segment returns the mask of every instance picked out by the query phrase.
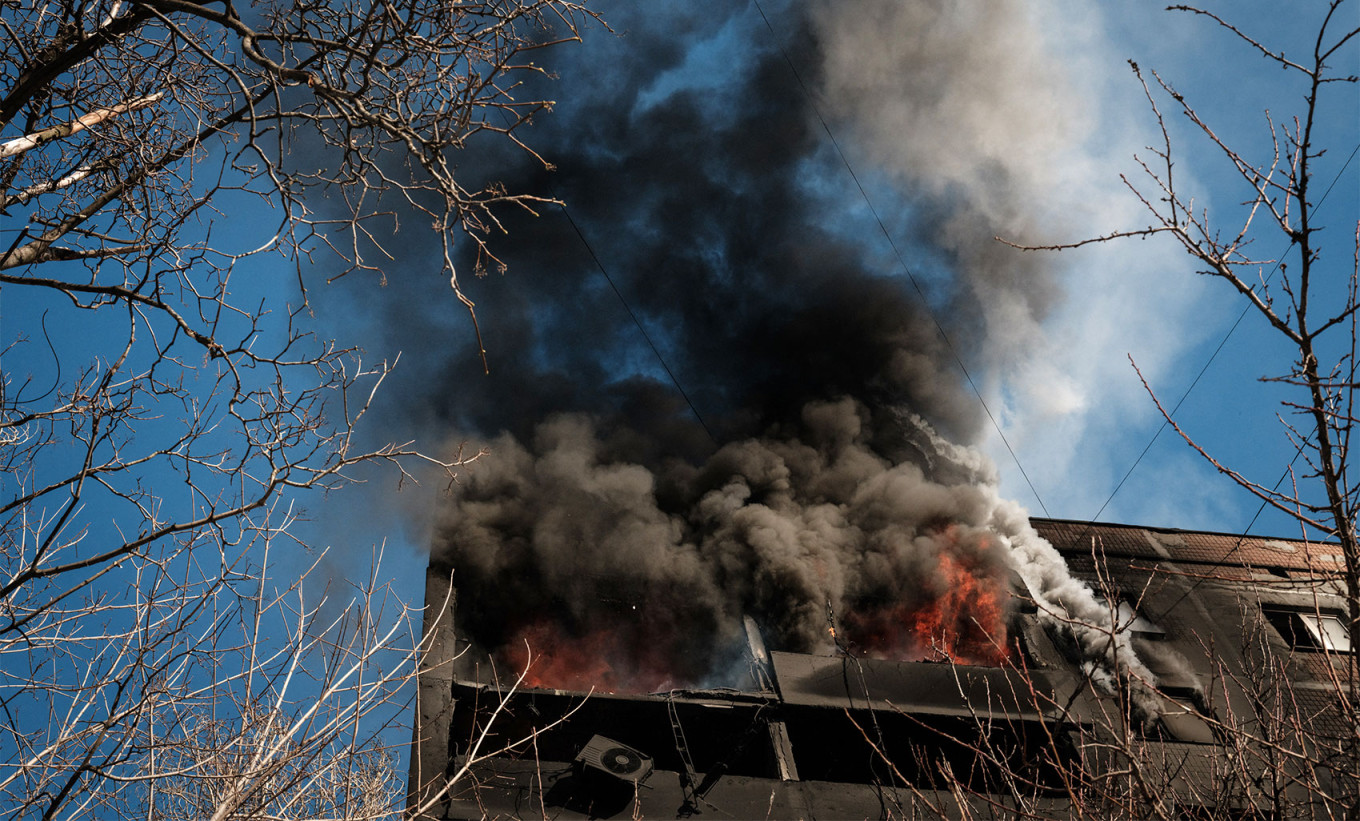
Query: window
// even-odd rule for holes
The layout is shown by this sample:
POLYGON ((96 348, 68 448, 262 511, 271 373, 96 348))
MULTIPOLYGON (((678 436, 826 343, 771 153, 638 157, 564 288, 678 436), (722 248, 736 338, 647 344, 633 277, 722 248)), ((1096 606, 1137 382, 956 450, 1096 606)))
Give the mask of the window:
POLYGON ((1044 791, 1061 791, 1064 786, 1063 773, 1053 764, 1052 745, 1058 744, 1063 754, 1077 755, 1041 721, 1010 718, 959 716, 889 711, 848 710, 786 704, 783 709, 799 777, 805 781, 859 784, 900 784, 902 779, 921 788, 946 789, 955 777, 967 789, 985 793, 1003 793, 1014 786, 1013 779, 1044 791))
MULTIPOLYGON (((1128 601, 1121 598, 1117 604, 1115 629, 1121 631, 1128 630, 1132 637, 1154 641, 1158 641, 1166 639, 1166 631, 1161 627, 1138 613, 1128 601)), ((1102 597, 1097 597, 1108 609, 1110 601, 1102 597)))
POLYGON ((1332 614, 1299 614, 1305 627, 1312 635, 1325 649, 1340 652, 1347 652, 1351 651, 1350 638, 1340 617, 1332 614))
POLYGON ((1193 688, 1163 685, 1157 688, 1164 698, 1160 706, 1161 711, 1158 722, 1157 732, 1165 740, 1202 744, 1219 743, 1212 726, 1204 717, 1210 715, 1204 700, 1203 693, 1193 688))
POLYGON ((1267 620, 1294 649, 1325 650, 1335 652, 1352 652, 1349 635, 1342 618, 1338 613, 1326 611, 1309 611, 1284 608, 1265 608, 1263 612, 1267 620))

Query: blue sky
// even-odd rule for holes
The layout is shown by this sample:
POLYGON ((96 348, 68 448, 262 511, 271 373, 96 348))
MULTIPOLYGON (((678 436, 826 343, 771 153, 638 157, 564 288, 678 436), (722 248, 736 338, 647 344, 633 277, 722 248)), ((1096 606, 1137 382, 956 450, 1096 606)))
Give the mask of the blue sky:
MULTIPOLYGON (((1100 396, 1089 414, 1094 435, 1081 442, 1082 457, 1071 473, 1091 491, 1073 494, 1066 475, 1041 470, 1036 482, 1055 515, 1074 518, 1093 516, 1161 425, 1141 387, 1127 391, 1133 377, 1126 355, 1152 369, 1148 380, 1168 407, 1178 400, 1226 337, 1225 345, 1176 416, 1210 451, 1260 481, 1273 485, 1294 454, 1275 417, 1281 392, 1257 379, 1282 373, 1291 354, 1250 314, 1228 335, 1243 308, 1224 283, 1194 277, 1194 266, 1164 242, 1130 240, 1110 247, 1092 265, 1105 274, 1107 265, 1137 280, 1118 309, 1087 319, 1110 333, 1088 352, 1090 369, 1127 388, 1100 396), (1166 323, 1144 329, 1143 322, 1166 323)), ((1079 56, 1100 85, 1096 140, 1107 158, 1103 168, 1138 179, 1129 151, 1158 141, 1155 122, 1124 59, 1156 71, 1190 101, 1221 137, 1257 163, 1270 160, 1266 112, 1279 122, 1298 114, 1306 87, 1296 73, 1284 71, 1203 17, 1126 6, 1102 8, 1108 47, 1079 56)), ((1258 506, 1205 464, 1170 430, 1163 432, 1101 516, 1105 519, 1239 532, 1250 524, 1258 506)), ((1318 134, 1329 151, 1316 165, 1315 193, 1337 180, 1316 221, 1327 226, 1321 269, 1332 282, 1343 282, 1351 267, 1359 172, 1355 164, 1340 172, 1359 140, 1354 86, 1337 86, 1324 98, 1318 134)), ((1247 191, 1223 159, 1163 95, 1157 100, 1167 118, 1183 185, 1220 225, 1235 229, 1247 191)), ((1322 3, 1285 16, 1272 3, 1210 5, 1266 44, 1298 58, 1310 53, 1322 3)), ((1267 230, 1257 232, 1256 254, 1271 259, 1288 245, 1284 238, 1267 230)), ((1073 266, 1067 312, 1083 312, 1086 273, 1073 266)), ((1297 529, 1281 516, 1266 514, 1254 526, 1253 531, 1297 536, 1297 529)), ((1355 9, 1342 9, 1341 30, 1355 27, 1355 9)), ((1353 47, 1337 67, 1354 72, 1357 57, 1353 47)), ((1043 455, 1025 456, 1020 459, 1043 465, 1043 455)), ((1111 184, 1110 197, 1130 199, 1111 184)), ((1142 227, 1141 217, 1121 227, 1142 227)), ((1105 222, 1098 233, 1119 226, 1105 222)))
MULTIPOLYGON (((865 200, 819 125, 807 131, 814 143, 798 164, 801 189, 819 207, 818 226, 856 249, 864 266, 885 277, 903 276, 869 209, 877 212, 945 323, 958 325, 967 363, 1039 497, 1035 497, 995 430, 974 424, 972 440, 997 462, 1003 491, 1038 515, 1239 532, 1250 524, 1258 506, 1166 430, 1117 492, 1115 488, 1160 427, 1160 418, 1127 361, 1132 355, 1163 399, 1178 400, 1238 317, 1242 307, 1221 284, 1195 276, 1191 262, 1167 242, 1136 240, 1016 261, 1045 282, 1044 312, 987 337, 976 320, 957 314, 957 270, 931 239, 922 189, 970 190, 984 208, 1001 207, 988 187, 990 162, 1025 182, 1019 223, 1056 242, 1146 223, 1118 176, 1137 172, 1133 156, 1158 139, 1155 122, 1127 61, 1160 71, 1231 143, 1261 152, 1267 109, 1278 120, 1298 111, 1300 81, 1208 21, 1137 4, 1103 5, 1067 1, 958 7, 960 18, 937 58, 875 77, 871 107, 855 109, 848 98, 864 73, 850 60, 839 92, 824 83, 822 64, 797 50, 796 14, 774 0, 764 4, 774 33, 751 4, 602 4, 616 34, 596 30, 550 57, 558 77, 548 88, 559 105, 523 136, 560 169, 548 178, 496 144, 474 144, 465 163, 468 174, 528 181, 542 194, 570 187, 581 134, 621 100, 640 112, 665 112, 688 94, 708 123, 737 114, 724 108, 760 57, 785 49, 870 199, 865 200), (945 117, 916 117, 905 130, 884 119, 924 78, 966 103, 945 117), (939 143, 928 156, 906 150, 922 133, 939 143), (643 79, 626 68, 665 63, 643 79), (940 168, 934 177, 919 168, 923 155, 940 168)), ((367 434, 374 440, 417 440, 432 450, 477 434, 494 435, 499 417, 534 413, 524 386, 545 362, 563 383, 663 374, 648 346, 626 322, 599 320, 597 313, 620 309, 609 285, 587 263, 578 239, 547 216, 516 222, 511 246, 549 247, 574 260, 580 290, 568 290, 552 267, 529 262, 479 280, 463 272, 484 326, 494 376, 481 375, 468 323, 414 225, 384 289, 360 277, 314 290, 319 327, 345 344, 362 344, 368 360, 403 358, 367 434), (521 347, 525 316, 532 316, 544 332, 521 347), (575 341, 609 333, 610 344, 586 352, 575 341), (428 401, 439 386, 449 386, 457 401, 428 401), (578 312, 543 308, 577 303, 578 312)), ((1240 324, 1177 415, 1190 432, 1247 474, 1273 484, 1294 454, 1275 419, 1279 391, 1256 380, 1282 371, 1289 355, 1252 315, 1240 324)), ((398 491, 392 475, 377 473, 364 486, 302 500, 316 542, 335 545, 341 566, 383 540, 411 563, 396 574, 417 579, 443 483, 398 491)), ((1169 117, 1180 177, 1198 203, 1230 221, 1244 195, 1231 173, 1181 117, 1169 117)), ((567 199, 606 269, 626 264, 631 236, 662 230, 619 189, 604 203, 567 199)), ((1283 16, 1274 3, 1213 5, 1290 55, 1307 53, 1320 4, 1283 16)), ((1359 165, 1350 165, 1321 210, 1328 276, 1343 278, 1350 268, 1359 165)), ((1354 86, 1336 87, 1325 102, 1320 133, 1330 152, 1317 163, 1317 180, 1331 184, 1360 138, 1354 86)), ((891 26, 848 3, 818 5, 818 24, 841 32, 851 46, 895 58, 891 26)), ((770 128, 783 103, 811 111, 797 76, 772 58, 768 84, 781 94, 750 126, 770 128)), ((214 230, 242 249, 273 223, 262 209, 228 207, 231 217, 214 230)), ((290 267, 272 268, 241 265, 236 282, 289 300, 290 267)), ((678 190, 668 204, 672 220, 712 207, 713 201, 678 190)), ((1253 532, 1292 535, 1297 531, 1284 517, 1265 515, 1253 532)), ((683 251, 699 259, 724 252, 696 235, 683 251)), ((6 331, 20 328, 25 306, 6 299, 6 331)), ((680 337, 659 320, 649 326, 664 350, 680 337)), ((59 353, 77 348, 82 335, 57 333, 59 353)), ((1265 233, 1261 247, 1283 247, 1279 237, 1265 233)), ((725 150, 742 151, 739 128, 725 150)), ((1353 28, 1357 12, 1353 3, 1342 12, 1353 28)), ((1354 46, 1342 61, 1356 67, 1354 46)))

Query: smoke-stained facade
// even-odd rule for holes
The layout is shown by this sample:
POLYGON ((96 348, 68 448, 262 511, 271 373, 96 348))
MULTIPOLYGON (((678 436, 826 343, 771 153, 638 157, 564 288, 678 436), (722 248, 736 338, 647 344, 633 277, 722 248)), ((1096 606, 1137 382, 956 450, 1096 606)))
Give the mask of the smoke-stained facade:
MULTIPOLYGON (((1354 652, 1344 644, 1338 546, 1297 541, 1037 519, 1034 531, 1067 559, 1073 580, 1098 592, 1108 613, 1105 641, 1122 641, 1143 660, 1143 672, 1105 683, 1072 627, 1014 581, 1008 627, 1014 652, 1006 658, 982 664, 876 659, 848 639, 827 652, 791 653, 768 650, 753 623, 748 630, 736 688, 667 688, 639 694, 533 687, 511 691, 512 671, 482 666, 469 675, 454 677, 440 661, 468 648, 457 636, 458 605, 427 611, 426 630, 437 639, 421 680, 422 739, 412 760, 413 801, 426 795, 425 816, 439 818, 661 818, 694 816, 790 818, 1081 817, 1338 817, 1354 784, 1355 758, 1339 683, 1356 674, 1354 652), (438 792, 452 775, 459 779, 445 796, 438 792)), ((449 603, 450 567, 431 566, 429 600, 449 603)))

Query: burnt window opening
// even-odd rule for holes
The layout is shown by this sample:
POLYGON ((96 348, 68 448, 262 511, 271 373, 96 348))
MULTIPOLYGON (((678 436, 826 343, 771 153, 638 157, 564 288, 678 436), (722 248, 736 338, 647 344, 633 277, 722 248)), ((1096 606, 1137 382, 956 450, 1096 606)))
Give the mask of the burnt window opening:
POLYGON ((1060 648, 1060 641, 1052 632, 1051 623, 1044 620, 1037 614, 1027 614, 1019 613, 1015 615, 1013 632, 1021 650, 1017 657, 1016 666, 1029 670, 1066 667, 1070 662, 1068 648, 1060 648))
POLYGON ((1038 721, 906 713, 889 710, 842 710, 814 707, 786 708, 785 717, 799 776, 801 780, 946 789, 957 782, 974 791, 986 793, 1009 791, 1006 779, 1014 777, 1017 784, 1028 784, 1035 794, 1055 794, 1063 789, 1059 767, 1052 739, 1038 721))
MULTIPOLYGON (((535 743, 519 745, 500 757, 559 762, 574 762, 595 736, 607 737, 650 758, 656 769, 683 772, 687 769, 671 716, 671 709, 664 697, 637 698, 596 695, 583 700, 581 695, 545 691, 516 693, 508 699, 504 709, 492 722, 492 712, 501 693, 469 687, 455 708, 451 736, 451 761, 463 761, 483 729, 487 734, 480 751, 496 750, 533 735, 535 743)), ((674 714, 683 732, 685 751, 697 773, 778 779, 780 774, 767 727, 776 712, 762 703, 674 700, 674 714)))
MULTIPOLYGON (((1159 645, 1167 640, 1167 631, 1159 625, 1138 613, 1128 601, 1122 598, 1117 600, 1117 605, 1111 606, 1109 599, 1097 596, 1097 600, 1114 619, 1113 633, 1129 636, 1136 644, 1146 642, 1159 645)), ((1043 623, 1044 631, 1051 642, 1069 664, 1080 667, 1090 660, 1088 652, 1084 650, 1072 630, 1066 625, 1049 620, 1043 623)), ((1108 644, 1108 636, 1112 629, 1108 625, 1092 624, 1091 628, 1107 635, 1103 643, 1108 644)), ((1140 652, 1140 659, 1148 654, 1140 652)))
POLYGON ((1292 649, 1346 653, 1354 652, 1342 615, 1338 612, 1325 610, 1303 610, 1280 607, 1263 607, 1264 617, 1292 649))
POLYGON ((1048 621, 1043 624, 1043 628, 1052 645, 1056 648, 1067 663, 1074 666, 1080 667, 1084 660, 1084 654, 1073 633, 1070 626, 1056 621, 1048 621))
POLYGON ((1037 616, 1024 610, 1017 610, 1011 614, 1006 623, 1004 653, 998 653, 1002 658, 993 664, 972 662, 964 666, 1013 668, 1025 670, 1044 666, 1030 650, 1030 638, 1026 633, 1032 626, 1037 625, 1037 616))

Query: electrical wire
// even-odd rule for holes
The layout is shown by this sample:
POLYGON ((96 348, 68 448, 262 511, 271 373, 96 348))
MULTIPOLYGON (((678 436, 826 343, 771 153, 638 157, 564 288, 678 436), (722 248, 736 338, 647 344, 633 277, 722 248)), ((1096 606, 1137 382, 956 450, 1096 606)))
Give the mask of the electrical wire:
MULTIPOLYGON (((962 358, 926 296, 924 288, 907 262, 806 84, 779 38, 760 1, 755 0, 754 4, 781 55, 894 254, 900 268, 912 284, 935 328, 980 404, 984 412, 1046 517, 1051 518, 1051 514, 1016 452, 1008 440, 962 358)), ((563 205, 561 210, 592 259, 694 416, 711 440, 718 445, 717 439, 642 322, 633 310, 569 210, 563 205)), ((1077 538, 1078 542, 1087 535, 1171 423, 1165 419, 1094 515, 1086 523, 1086 528, 1077 538)), ((1248 304, 1228 329, 1189 385, 1169 412, 1167 416, 1173 418, 1203 378, 1252 308, 1248 304)), ((1232 549, 1219 560, 1215 567, 1220 567, 1239 549, 1264 510, 1266 502, 1262 503, 1232 549)), ((1358 143, 1314 207, 1320 208, 1360 151, 1358 143)), ((1296 243, 1292 238, 1280 254, 1263 284, 1268 286, 1280 269, 1285 257, 1296 243)), ((1307 445, 1305 440, 1272 490, 1278 489, 1307 445)), ((1199 579, 1181 597, 1189 596, 1203 579, 1199 579)))
MULTIPOLYGON (((715 446, 720 444, 716 437, 670 367, 665 358, 640 319, 635 313, 613 279, 563 201, 561 211, 575 232, 598 269, 609 285, 662 367, 698 422, 715 446)), ((553 193, 554 198, 561 200, 553 193)))
MULTIPOLYGON (((1226 566, 1227 562, 1242 546, 1267 505, 1267 500, 1262 500, 1251 520, 1237 537, 1233 547, 1217 560, 1184 591, 1164 612, 1170 612, 1194 592, 1215 570, 1226 566)), ((1115 497, 1170 423, 1169 418, 1164 421, 1094 516, 1086 522, 1086 527, 1074 540, 1079 543, 1089 534, 1102 513, 1115 497)), ((1201 380, 1233 334, 1251 310, 1249 303, 1227 331, 1207 360, 1167 416, 1172 418, 1201 380)), ((1360 152, 1359 142, 1348 157, 1314 207, 1320 208, 1344 173, 1360 152)), ((1295 464, 1312 440, 1308 437, 1302 440, 1290 462, 1271 490, 1275 492, 1291 473, 1295 464)), ((1277 257, 1277 261, 1263 282, 1264 286, 1268 286, 1280 269, 1285 257, 1297 243, 1293 238, 1277 257)))
MULTIPOLYGON (((1170 425, 1169 418, 1173 417, 1202 379, 1213 363, 1226 346, 1229 339, 1250 312, 1252 305, 1248 304, 1229 328, 1190 384, 1182 394, 1157 430, 1099 509, 1086 523, 1086 528, 1075 538, 1078 543, 1087 536, 1101 515, 1125 484, 1161 435, 1170 425)), ((1320 208, 1350 165, 1360 153, 1360 143, 1358 143, 1341 167, 1314 208, 1320 208)), ((1296 244, 1293 238, 1277 256, 1275 264, 1263 282, 1263 286, 1268 286, 1280 269, 1286 256, 1296 244)), ((1217 568, 1240 546, 1264 510, 1265 501, 1240 535, 1236 546, 1218 561, 1217 568)), ((1285 478, 1309 440, 1304 439, 1281 480, 1285 478)), ((1280 486, 1278 481, 1272 491, 1280 486)))
MULTIPOLYGON (((1212 364, 1223 350, 1227 342, 1251 310, 1249 303, 1230 327, 1194 378, 1173 407, 1168 416, 1173 417, 1199 383, 1212 364)), ((1170 424, 1169 419, 1165 419, 1105 501, 1090 520, 1089 524, 1095 523, 1121 489, 1164 431, 1170 424)), ((1314 208, 1320 208, 1341 177, 1360 151, 1360 143, 1358 143, 1314 208)), ((1263 283, 1268 286, 1280 268, 1285 257, 1296 243, 1292 238, 1289 243, 1277 257, 1275 264, 1263 283)), ((1259 515, 1259 510, 1252 520, 1253 525, 1259 515)))
MULTIPOLYGON (((1051 516, 1040 494, 992 413, 985 400, 926 297, 923 289, 885 225, 867 192, 775 31, 759 0, 753 0, 756 8, 819 121, 894 253, 901 268, 911 281, 936 329, 948 348, 1016 466, 1047 517, 1051 516)), ((1128 480, 1169 424, 1169 419, 1174 416, 1199 383, 1251 309, 1249 304, 1230 327, 1158 429, 1093 517, 1087 522, 1085 531, 1077 538, 1078 543, 1087 534, 1128 480)), ((1314 207, 1319 209, 1360 151, 1358 143, 1314 207)), ((1239 549, 1266 506, 1264 500, 1232 549, 1219 559, 1217 566, 1221 566, 1239 549)), ((1296 242, 1291 238, 1263 283, 1268 286, 1296 242)), ((1279 480, 1271 490, 1276 490, 1288 475, 1310 440, 1305 439, 1279 480)), ((1177 605, 1192 593, 1202 581, 1202 577, 1186 590, 1173 606, 1177 605)))
MULTIPOLYGON (((1215 570, 1226 566, 1228 559, 1236 553, 1243 545, 1252 527, 1267 506, 1267 502, 1263 500, 1242 534, 1238 536, 1232 548, 1216 561, 1202 574, 1191 583, 1172 604, 1163 609, 1163 613, 1170 613, 1195 591, 1215 570)), ((1279 487, 1292 472, 1295 463, 1311 440, 1306 439, 1299 444, 1295 455, 1279 479, 1272 488, 1272 492, 1277 491, 1279 487)))

